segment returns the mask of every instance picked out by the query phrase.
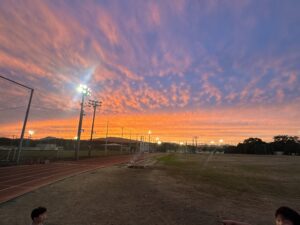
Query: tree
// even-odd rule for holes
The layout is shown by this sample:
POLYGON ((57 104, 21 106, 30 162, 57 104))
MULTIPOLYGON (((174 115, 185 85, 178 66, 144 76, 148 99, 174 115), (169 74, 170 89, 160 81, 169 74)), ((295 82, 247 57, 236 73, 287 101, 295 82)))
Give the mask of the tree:
POLYGON ((243 141, 244 142, 239 144, 238 143, 237 150, 239 153, 250 154, 270 154, 269 148, 268 147, 266 143, 262 141, 263 140, 259 138, 255 138, 251 137, 251 138, 246 139, 243 141))
POLYGON ((297 136, 280 135, 279 135, 275 136, 274 137, 274 142, 286 143, 291 142, 295 143, 299 143, 299 137, 297 136))
POLYGON ((255 145, 256 144, 260 144, 265 142, 261 141, 263 140, 259 138, 251 138, 253 137, 246 139, 242 142, 245 144, 254 144, 255 145))
POLYGON ((281 135, 274 136, 274 142, 271 143, 271 144, 274 151, 280 151, 285 152, 283 153, 287 155, 294 154, 300 155, 300 148, 299 137, 295 136, 281 135))

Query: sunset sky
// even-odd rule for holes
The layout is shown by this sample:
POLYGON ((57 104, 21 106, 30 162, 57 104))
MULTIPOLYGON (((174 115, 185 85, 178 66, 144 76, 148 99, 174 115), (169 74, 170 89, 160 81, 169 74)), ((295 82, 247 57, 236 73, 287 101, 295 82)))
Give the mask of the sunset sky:
MULTIPOLYGON (((105 137, 107 120, 109 125, 109 136, 121 136, 123 126, 124 137, 140 138, 151 130, 153 139, 158 136, 162 141, 191 142, 193 137, 197 136, 200 143, 218 142, 221 138, 226 143, 236 143, 248 137, 258 137, 270 142, 273 136, 279 134, 300 135, 300 0, 190 0, 151 0, 63 1, 23 1, 1 0, 0 5, 0 74, 14 80, 30 86, 35 89, 27 130, 35 130, 34 138, 49 136, 73 138, 77 133, 80 104, 80 96, 76 89, 79 84, 84 83, 92 89, 92 98, 104 102, 97 112, 95 129, 97 137, 105 137)), ((30 92, 0 79, 0 136, 11 137, 15 135, 19 136, 30 92)), ((91 126, 92 110, 87 107, 83 125, 83 139, 88 138, 91 126)))

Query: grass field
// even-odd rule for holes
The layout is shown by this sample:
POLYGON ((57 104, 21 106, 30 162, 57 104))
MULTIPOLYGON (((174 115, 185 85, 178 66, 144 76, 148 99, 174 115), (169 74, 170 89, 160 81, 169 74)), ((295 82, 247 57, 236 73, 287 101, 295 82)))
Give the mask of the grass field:
POLYGON ((255 214, 260 215, 256 221, 266 221, 267 216, 261 215, 261 212, 271 215, 280 205, 287 205, 300 211, 300 157, 286 156, 268 156, 246 155, 195 155, 171 154, 159 158, 160 163, 170 176, 174 177, 177 181, 184 182, 189 185, 194 187, 197 192, 213 196, 216 200, 221 199, 225 207, 231 205, 237 210, 241 212, 240 218, 246 220, 255 221, 255 214))
POLYGON ((205 192, 207 186, 210 186, 209 193, 218 196, 231 196, 237 198, 246 196, 250 199, 255 200, 262 198, 277 198, 283 200, 288 199, 300 203, 300 157, 284 156, 262 156, 240 155, 173 155, 162 156, 159 160, 168 169, 168 173, 178 179, 183 179, 192 184, 200 185, 196 187, 205 192))
POLYGON ((283 204, 300 211, 300 157, 290 156, 221 155, 177 154, 165 154, 154 159, 145 169, 130 169, 123 165, 102 169, 72 177, 45 187, 16 199, 0 205, 0 224, 26 224, 30 223, 29 215, 32 208, 41 205, 47 206, 49 213, 47 225, 99 225, 111 224, 118 225, 195 225, 218 225, 222 219, 234 219, 248 222, 254 225, 274 225, 274 211, 283 204))

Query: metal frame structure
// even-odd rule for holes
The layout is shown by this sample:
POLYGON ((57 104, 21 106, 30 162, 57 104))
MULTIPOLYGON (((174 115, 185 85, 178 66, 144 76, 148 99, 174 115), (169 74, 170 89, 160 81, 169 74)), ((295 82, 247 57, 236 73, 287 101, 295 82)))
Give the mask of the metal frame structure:
POLYGON ((18 149, 17 159, 16 161, 18 165, 19 163, 20 157, 22 149, 22 148, 26 126, 30 109, 32 99, 34 91, 34 89, 25 85, 0 75, 0 79, 1 78, 5 80, 10 82, 27 89, 30 90, 30 95, 25 116, 23 123, 22 132, 21 131, 20 141, 18 149))

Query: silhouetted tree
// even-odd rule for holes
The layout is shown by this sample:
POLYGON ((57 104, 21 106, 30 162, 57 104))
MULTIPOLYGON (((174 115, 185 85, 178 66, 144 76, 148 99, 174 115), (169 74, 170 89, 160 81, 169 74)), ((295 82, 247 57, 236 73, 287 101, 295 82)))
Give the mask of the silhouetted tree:
POLYGON ((273 140, 275 141, 270 144, 271 145, 274 152, 277 151, 278 151, 282 152, 287 155, 295 154, 299 155, 300 153, 300 148, 299 137, 295 136, 281 135, 274 136, 273 140))
POLYGON ((268 147, 267 143, 263 142, 260 138, 255 138, 251 137, 251 138, 246 139, 242 142, 244 143, 239 143, 236 150, 238 153, 251 154, 270 154, 270 151, 268 147))

